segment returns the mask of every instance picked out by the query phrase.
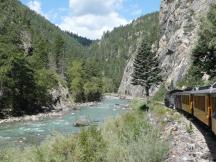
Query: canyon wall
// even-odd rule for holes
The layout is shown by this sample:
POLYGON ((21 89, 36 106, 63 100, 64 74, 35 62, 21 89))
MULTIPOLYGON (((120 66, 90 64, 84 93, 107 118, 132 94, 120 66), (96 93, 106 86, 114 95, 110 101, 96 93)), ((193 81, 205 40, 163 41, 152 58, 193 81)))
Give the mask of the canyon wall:
MULTIPOLYGON (((215 0, 161 0, 161 5, 159 19, 160 29, 160 33, 159 46, 157 51, 157 55, 159 59, 162 70, 162 75, 167 89, 171 89, 174 85, 175 88, 176 83, 184 77, 190 67, 191 61, 191 54, 192 50, 195 46, 198 39, 198 35, 201 19, 205 17, 209 10, 210 6, 216 2, 215 0)), ((121 84, 119 90, 119 94, 121 95, 142 96, 144 93, 144 89, 139 86, 135 86, 131 85, 131 75, 133 72, 133 59, 135 56, 133 55, 129 61, 125 69, 121 84)), ((158 88, 153 87, 151 91, 152 96, 156 92, 158 88)))

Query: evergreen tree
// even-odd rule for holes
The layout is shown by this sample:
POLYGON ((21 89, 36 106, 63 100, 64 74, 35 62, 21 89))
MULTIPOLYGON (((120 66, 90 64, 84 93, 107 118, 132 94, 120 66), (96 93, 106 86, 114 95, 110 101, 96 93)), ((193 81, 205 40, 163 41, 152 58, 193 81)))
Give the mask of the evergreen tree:
POLYGON ((57 73, 62 75, 63 77, 64 73, 63 75, 64 71, 64 63, 65 57, 64 59, 65 55, 65 43, 62 37, 60 35, 56 37, 54 51, 55 49, 54 53, 55 51, 55 59, 56 63, 57 73))
POLYGON ((33 53, 33 57, 31 58, 32 64, 35 68, 39 69, 44 68, 48 69, 49 58, 48 55, 49 51, 48 48, 49 46, 47 42, 49 41, 45 40, 42 39, 36 43, 34 49, 33 53))
POLYGON ((154 52, 151 51, 151 43, 147 40, 143 40, 140 47, 138 48, 138 52, 136 57, 134 61, 134 71, 132 75, 132 84, 135 85, 140 85, 144 87, 147 98, 149 97, 149 89, 153 86, 157 86, 162 80, 162 78, 160 74, 161 72, 161 70, 158 65, 159 65, 158 61, 154 52))

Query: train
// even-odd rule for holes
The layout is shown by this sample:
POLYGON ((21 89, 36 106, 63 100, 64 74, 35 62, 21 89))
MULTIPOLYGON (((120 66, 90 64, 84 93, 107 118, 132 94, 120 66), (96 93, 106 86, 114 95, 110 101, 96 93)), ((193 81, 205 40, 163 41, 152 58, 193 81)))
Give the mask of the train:
POLYGON ((212 85, 195 88, 189 88, 182 90, 177 90, 169 91, 166 95, 164 101, 165 106, 175 109, 183 111, 187 113, 196 118, 210 128, 215 135, 216 135, 216 83, 212 85))

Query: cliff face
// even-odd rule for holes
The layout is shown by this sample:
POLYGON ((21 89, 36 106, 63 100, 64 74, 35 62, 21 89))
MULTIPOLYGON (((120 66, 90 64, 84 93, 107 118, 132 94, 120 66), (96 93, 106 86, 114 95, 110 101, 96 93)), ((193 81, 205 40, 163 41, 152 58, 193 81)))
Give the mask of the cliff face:
POLYGON ((159 44, 158 54, 161 64, 163 71, 163 77, 166 81, 165 82, 167 88, 170 88, 170 84, 175 86, 177 81, 181 80, 188 70, 190 66, 191 59, 191 53, 198 39, 198 34, 200 23, 201 18, 205 17, 207 14, 211 5, 211 4, 215 3, 215 0, 162 0, 161 3, 160 20, 161 32, 161 38, 159 44))
MULTIPOLYGON (((174 86, 176 85, 177 81, 181 80, 188 70, 190 66, 190 62, 191 52, 197 42, 200 23, 201 18, 206 16, 211 5, 211 4, 216 3, 215 0, 161 0, 161 7, 159 19, 160 21, 160 34, 159 47, 157 53, 163 73, 162 74, 165 81, 166 88, 171 88, 171 85, 174 86)), ((139 87, 131 85, 131 75, 133 71, 133 61, 129 61, 129 62, 125 70, 121 85, 118 92, 122 95, 126 95, 139 96, 143 94, 143 89, 139 87), (136 92, 139 91, 139 93, 136 92)))

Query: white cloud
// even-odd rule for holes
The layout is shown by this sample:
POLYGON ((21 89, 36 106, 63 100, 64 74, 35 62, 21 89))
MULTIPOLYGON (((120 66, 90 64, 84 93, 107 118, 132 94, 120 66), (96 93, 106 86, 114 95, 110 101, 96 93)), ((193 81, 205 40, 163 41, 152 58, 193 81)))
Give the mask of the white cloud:
POLYGON ((93 15, 91 14, 80 16, 65 17, 62 23, 63 24, 60 24, 61 29, 71 31, 85 37, 87 37, 91 39, 96 39, 101 38, 101 37, 105 31, 109 31, 113 29, 113 28, 117 26, 126 24, 128 23, 127 20, 124 19, 119 16, 118 13, 114 12, 112 12, 107 15, 104 16, 100 15, 93 15))
POLYGON ((29 1, 27 4, 28 7, 33 10, 39 14, 42 14, 41 5, 41 3, 39 1, 35 0, 33 1, 29 1))
POLYGON ((123 0, 69 0, 70 7, 72 10, 76 15, 93 14, 98 14, 102 15, 107 14, 111 12, 115 9, 120 5, 121 5, 122 1, 123 0))
POLYGON ((124 25, 128 23, 128 22, 125 18, 121 17, 117 11, 119 7, 121 7, 122 2, 123 0, 90 0, 70 0, 70 8, 71 12, 70 16, 65 16, 62 21, 59 25, 60 29, 67 30, 92 39, 96 39, 101 38, 101 37, 105 31, 111 30, 115 27, 120 25, 124 25))

